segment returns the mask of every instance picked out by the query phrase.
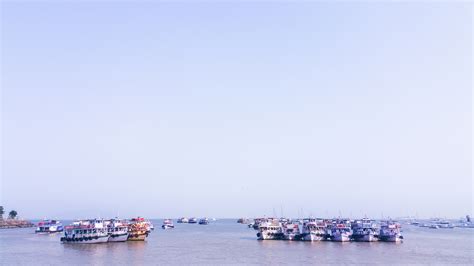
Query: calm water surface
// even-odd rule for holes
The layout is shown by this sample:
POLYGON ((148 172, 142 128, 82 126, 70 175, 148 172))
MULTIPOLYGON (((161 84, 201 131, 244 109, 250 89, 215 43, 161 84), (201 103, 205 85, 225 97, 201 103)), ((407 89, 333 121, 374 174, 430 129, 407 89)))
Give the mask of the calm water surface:
MULTIPOLYGON (((256 231, 238 223, 234 220, 219 220, 208 225, 188 224, 175 224, 175 229, 161 230, 161 220, 152 220, 156 228, 150 235, 146 242, 132 242, 78 245, 60 243, 61 234, 49 235, 36 235, 33 228, 0 230, 0 265, 132 265, 185 264, 219 265, 224 264, 391 264, 437 264, 441 265, 456 264, 474 265, 474 229, 431 229, 404 225, 403 230, 405 240, 402 244, 386 243, 356 243, 261 241, 256 241, 256 231)), ((69 221, 63 221, 66 225, 69 221)))

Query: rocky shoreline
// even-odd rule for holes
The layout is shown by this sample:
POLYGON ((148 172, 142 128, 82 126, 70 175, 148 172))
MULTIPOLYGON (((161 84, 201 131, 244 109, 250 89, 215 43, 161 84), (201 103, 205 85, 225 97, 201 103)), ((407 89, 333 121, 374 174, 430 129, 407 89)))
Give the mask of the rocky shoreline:
POLYGON ((25 220, 11 219, 2 220, 4 219, 0 220, 0 229, 19 228, 26 228, 33 227, 36 226, 32 223, 28 221, 25 220))

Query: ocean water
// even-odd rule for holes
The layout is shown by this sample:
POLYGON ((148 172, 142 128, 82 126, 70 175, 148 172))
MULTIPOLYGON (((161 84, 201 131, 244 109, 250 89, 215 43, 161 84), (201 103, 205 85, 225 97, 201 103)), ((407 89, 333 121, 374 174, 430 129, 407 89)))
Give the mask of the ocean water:
MULTIPOLYGON (((60 244, 62 234, 46 235, 36 235, 33 228, 13 229, 0 230, 0 265, 168 265, 181 265, 198 264, 202 265, 255 264, 273 265, 278 264, 296 265, 305 264, 401 264, 474 265, 474 229, 436 229, 422 228, 409 225, 403 225, 404 242, 399 244, 379 242, 373 243, 298 242, 278 241, 257 241, 256 231, 233 220, 219 220, 208 225, 175 223, 175 229, 161 230, 161 220, 152 220, 156 228, 145 242, 133 242, 94 244, 60 244)), ((63 221, 66 225, 69 221, 63 221)))

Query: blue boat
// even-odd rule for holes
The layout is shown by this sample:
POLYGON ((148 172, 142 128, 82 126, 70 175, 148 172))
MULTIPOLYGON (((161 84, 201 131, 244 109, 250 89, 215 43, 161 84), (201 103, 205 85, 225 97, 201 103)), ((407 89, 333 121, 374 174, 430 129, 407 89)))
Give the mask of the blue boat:
POLYGON ((204 225, 210 224, 209 223, 209 222, 208 218, 203 218, 199 220, 199 224, 204 225))

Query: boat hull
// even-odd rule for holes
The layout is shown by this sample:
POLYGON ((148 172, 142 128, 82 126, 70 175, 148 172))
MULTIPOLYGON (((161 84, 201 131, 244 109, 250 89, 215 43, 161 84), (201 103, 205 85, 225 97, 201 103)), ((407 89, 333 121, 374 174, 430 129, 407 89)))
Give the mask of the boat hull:
POLYGON ((371 234, 368 234, 364 235, 354 235, 353 238, 355 241, 362 242, 374 242, 379 241, 379 237, 375 235, 371 234))
POLYGON ((162 229, 173 229, 174 227, 174 225, 162 225, 162 229))
POLYGON ((111 235, 108 241, 111 242, 122 242, 127 241, 128 237, 129 234, 127 233, 125 234, 115 235, 111 235))
POLYGON ((300 238, 300 236, 296 234, 286 234, 283 236, 283 240, 291 241, 295 240, 299 240, 300 238))
POLYGON ((109 238, 109 236, 103 236, 97 237, 99 236, 95 237, 91 237, 75 238, 64 238, 64 236, 61 240, 62 243, 69 244, 91 244, 104 243, 108 242, 109 238))
POLYGON ((35 233, 40 234, 47 234, 54 233, 63 232, 63 230, 64 230, 62 226, 60 226, 56 228, 51 228, 47 230, 36 229, 35 232, 35 233))
POLYGON ((402 237, 399 235, 392 235, 388 236, 381 236, 380 239, 381 241, 388 242, 402 242, 402 237))
POLYGON ((282 238, 277 234, 270 234, 263 232, 264 233, 261 232, 257 233, 258 240, 279 240, 282 238))
POLYGON ((336 234, 332 236, 331 240, 335 242, 346 242, 350 241, 350 235, 348 234, 336 234))
POLYGON ((131 234, 129 235, 127 240, 130 241, 145 241, 145 240, 147 236, 147 234, 131 234))
POLYGON ((307 241, 321 241, 326 239, 322 236, 314 234, 305 234, 302 239, 302 240, 307 241))

